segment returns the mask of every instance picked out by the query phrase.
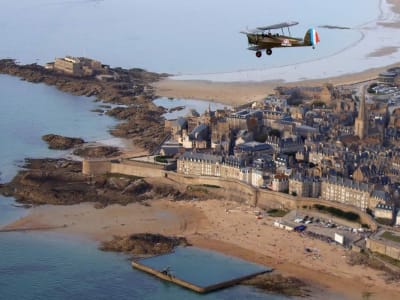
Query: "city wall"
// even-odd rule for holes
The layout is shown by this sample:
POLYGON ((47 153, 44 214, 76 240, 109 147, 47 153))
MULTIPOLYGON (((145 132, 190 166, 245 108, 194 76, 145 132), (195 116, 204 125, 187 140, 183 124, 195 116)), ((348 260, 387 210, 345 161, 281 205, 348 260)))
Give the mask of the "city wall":
POLYGON ((400 248, 393 246, 388 244, 390 243, 385 243, 385 241, 381 240, 376 240, 372 238, 368 238, 366 244, 367 248, 371 250, 373 252, 375 252, 388 256, 397 260, 400 260, 400 248))
POLYGON ((191 176, 165 170, 163 165, 134 161, 124 161, 84 160, 82 166, 82 173, 88 175, 99 175, 109 173, 117 173, 141 177, 165 177, 171 180, 188 185, 206 185, 217 186, 220 188, 212 188, 212 193, 224 198, 264 209, 270 209, 274 208, 281 209, 301 209, 304 207, 310 207, 317 204, 334 207, 346 211, 354 212, 360 216, 361 223, 368 224, 372 230, 376 230, 377 226, 376 223, 371 216, 354 207, 335 202, 312 198, 295 197, 287 194, 275 192, 263 189, 258 189, 238 180, 230 179, 223 179, 219 177, 203 176, 191 176))
POLYGON ((82 173, 86 175, 100 175, 108 173, 118 173, 126 175, 136 176, 141 177, 160 177, 164 176, 165 171, 163 165, 133 161, 125 161, 121 162, 117 161, 91 160, 84 160, 82 163, 82 173))
POLYGON ((212 188, 213 193, 222 197, 226 199, 248 204, 256 207, 257 198, 256 189, 240 181, 232 179, 222 179, 217 177, 199 176, 190 176, 173 172, 166 172, 165 176, 174 181, 188 185, 208 185, 217 186, 220 188, 212 188))

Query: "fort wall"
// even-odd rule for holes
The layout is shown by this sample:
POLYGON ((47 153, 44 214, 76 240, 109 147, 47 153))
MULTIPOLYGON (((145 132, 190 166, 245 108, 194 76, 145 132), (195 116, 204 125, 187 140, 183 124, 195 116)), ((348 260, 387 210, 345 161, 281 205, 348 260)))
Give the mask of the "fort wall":
POLYGON ((333 207, 346 211, 353 212, 359 215, 361 223, 368 224, 372 230, 376 230, 377 226, 376 223, 371 216, 361 211, 357 208, 340 203, 326 200, 313 198, 297 197, 287 194, 256 188, 236 179, 225 179, 220 177, 204 176, 192 176, 165 170, 164 166, 158 164, 135 161, 122 161, 84 160, 82 166, 83 168, 82 173, 88 175, 99 175, 107 173, 117 173, 134 176, 143 177, 166 177, 173 181, 183 184, 190 185, 205 185, 216 186, 220 188, 212 188, 212 193, 226 199, 235 201, 264 209, 287 209, 287 210, 307 208, 317 204, 333 207))
POLYGON ((372 238, 368 238, 366 244, 367 248, 371 250, 373 252, 375 252, 388 256, 397 260, 400 260, 400 247, 397 247, 389 244, 382 240, 377 240, 372 238))

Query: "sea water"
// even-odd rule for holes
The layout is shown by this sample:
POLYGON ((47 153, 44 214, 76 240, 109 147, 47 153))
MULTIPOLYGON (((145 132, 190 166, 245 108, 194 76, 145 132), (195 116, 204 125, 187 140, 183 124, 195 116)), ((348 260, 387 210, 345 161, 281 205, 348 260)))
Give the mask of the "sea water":
POLYGON ((0 253, 1 257, 0 270, 0 299, 38 300, 45 299, 288 299, 281 296, 267 294, 258 292, 251 287, 239 286, 206 295, 200 295, 170 283, 165 282, 147 274, 132 268, 126 255, 105 252, 99 251, 93 243, 68 236, 49 233, 2 233, 0 237, 0 253))
POLYGON ((176 74, 226 72, 279 66, 323 58, 338 52, 351 45, 361 37, 357 27, 379 16, 379 0, 340 0, 332 1, 310 0, 254 0, 250 1, 238 0, 196 0, 192 1, 180 0, 51 0, 1 0, 0 5, 0 35, 2 39, 0 49, 0 57, 12 57, 24 63, 38 62, 42 64, 67 55, 92 57, 112 66, 131 67, 141 67, 152 71, 176 74), (253 52, 247 50, 247 39, 240 31, 287 21, 298 21, 299 25, 291 28, 292 35, 303 38, 308 28, 315 27, 320 33, 321 42, 315 52, 310 47, 291 49, 279 49, 274 52, 272 57, 257 59, 253 52), (318 26, 329 25, 349 27, 351 30, 329 30, 318 26))
MULTIPOLYGON (((267 294, 246 286, 238 286, 204 296, 160 280, 132 268, 127 256, 103 252, 97 249, 97 243, 70 236, 40 232, 11 232, 0 234, 0 299, 148 299, 286 299, 282 296, 267 294)), ((100 116, 91 110, 98 108, 101 103, 95 102, 93 98, 72 96, 42 84, 34 84, 12 77, 2 75, 0 79, 0 102, 2 106, 0 113, 1 138, 0 151, 1 182, 9 181, 17 172, 25 157, 57 157, 65 155, 66 151, 56 151, 47 149, 47 144, 40 139, 43 134, 52 133, 81 137, 88 141, 92 141, 111 138, 108 132, 117 122, 104 114, 100 116)), ((29 211, 18 206, 12 198, 0 197, 0 227, 25 215, 29 211)), ((221 261, 221 271, 224 272, 224 261, 221 261)), ((206 278, 210 275, 204 272, 200 275, 206 278)))
POLYGON ((79 97, 58 91, 55 87, 48 86, 44 84, 36 84, 23 81, 15 77, 0 75, 0 102, 1 106, 0 115, 0 158, 0 182, 7 182, 15 175, 16 167, 23 164, 22 160, 27 157, 54 157, 65 155, 65 151, 49 150, 45 142, 40 138, 46 134, 56 134, 73 137, 80 137, 87 141, 95 141, 112 138, 108 131, 117 124, 116 120, 108 116, 100 117, 93 110, 99 107, 100 103, 93 102, 94 98, 79 97))
POLYGON ((177 278, 202 288, 206 288, 221 283, 245 277, 253 274, 272 271, 272 269, 267 267, 228 256, 212 251, 204 250, 194 247, 177 247, 174 252, 163 255, 142 259, 137 262, 160 272, 168 267, 170 274, 177 278))

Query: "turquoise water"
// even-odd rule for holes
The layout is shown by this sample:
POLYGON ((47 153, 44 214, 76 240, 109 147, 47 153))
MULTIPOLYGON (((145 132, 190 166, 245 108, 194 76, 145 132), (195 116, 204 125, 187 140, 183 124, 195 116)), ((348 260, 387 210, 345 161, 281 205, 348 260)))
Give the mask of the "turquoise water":
MULTIPOLYGON (((0 233, 0 299, 21 299, 25 300, 50 299, 213 299, 284 299, 283 297, 266 294, 245 286, 238 286, 222 291, 203 296, 157 279, 142 272, 132 269, 127 256, 98 251, 96 243, 69 236, 38 232, 14 233, 0 233)), ((0 76, 0 102, 2 106, 0 113, 1 138, 0 153, 1 157, 0 164, 2 182, 8 181, 15 175, 24 157, 62 156, 66 152, 60 151, 48 150, 46 144, 41 141, 41 135, 48 133, 55 133, 63 135, 78 136, 90 141, 109 138, 108 129, 115 125, 116 121, 106 116, 99 116, 90 110, 98 107, 99 103, 95 103, 89 98, 72 96, 58 91, 54 88, 41 84, 33 84, 8 76, 0 76)), ((16 207, 13 199, 0 196, 0 226, 16 220, 26 214, 27 210, 16 207)), ((208 274, 203 274, 206 279, 208 274)))
POLYGON ((130 263, 125 255, 121 255, 98 251, 94 243, 67 236, 47 233, 2 233, 0 237, 0 292, 0 299, 40 300, 45 299, 189 299, 287 299, 283 297, 264 294, 245 286, 237 286, 205 295, 200 295, 172 284, 160 280, 143 272, 131 268, 130 263))
POLYGON ((200 287, 205 287, 247 276, 253 274, 272 270, 257 264, 252 263, 211 251, 207 251, 192 247, 177 247, 173 253, 139 260, 139 262, 144 265, 161 272, 168 266, 175 277, 193 284, 200 287))
POLYGON ((297 21, 301 23, 290 31, 294 36, 303 37, 308 28, 323 25, 334 25, 355 27, 377 17, 379 0, 340 0, 332 1, 310 0, 254 0, 250 1, 238 0, 152 0, 106 0, 102 1, 78 0, 1 0, 0 5, 0 35, 2 39, 0 50, 0 57, 13 57, 25 63, 39 62, 43 64, 57 57, 68 55, 93 57, 113 66, 132 67, 141 67, 154 71, 174 73, 201 73, 224 72, 284 65, 323 57, 337 52, 347 47, 361 36, 356 30, 335 30, 319 29, 321 42, 315 51, 309 48, 276 50, 271 58, 261 60, 256 58, 253 52, 248 51, 246 37, 239 33, 247 27, 251 28, 289 21, 297 21))

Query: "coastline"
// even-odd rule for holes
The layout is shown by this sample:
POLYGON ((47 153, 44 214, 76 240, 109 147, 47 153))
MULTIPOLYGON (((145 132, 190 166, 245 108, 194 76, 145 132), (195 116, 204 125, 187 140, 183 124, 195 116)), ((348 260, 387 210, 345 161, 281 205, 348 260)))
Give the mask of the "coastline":
POLYGON ((168 78, 151 84, 155 89, 155 95, 173 98, 180 98, 204 100, 212 101, 232 105, 239 105, 254 101, 258 101, 264 99, 267 95, 275 93, 275 88, 279 86, 287 87, 304 86, 321 86, 326 84, 339 85, 347 85, 372 80, 376 78, 380 73, 385 71, 389 68, 400 66, 400 62, 383 67, 375 68, 360 72, 342 75, 337 77, 333 77, 295 82, 272 81, 254 82, 217 82, 201 80, 176 80, 168 78))
MULTIPOLYGON (((203 202, 171 202, 166 199, 160 201, 150 202, 150 208, 135 203, 124 206, 114 205, 100 210, 93 208, 91 204, 72 206, 42 206, 31 209, 29 215, 7 226, 7 228, 16 228, 40 226, 66 226, 53 231, 77 235, 97 241, 105 240, 116 234, 128 234, 146 231, 158 233, 185 235, 195 246, 217 251, 251 261, 272 266, 282 273, 304 279, 307 282, 347 296, 351 299, 359 299, 364 291, 368 291, 380 299, 397 297, 398 292, 394 286, 386 284, 377 271, 360 267, 350 267, 344 263, 345 250, 334 246, 330 246, 318 241, 305 239, 292 233, 283 232, 255 219, 250 208, 233 203, 210 200, 203 202), (324 260, 318 262, 304 255, 304 245, 316 247, 322 251, 324 260), (235 212, 227 214, 226 208, 233 208, 235 212), (218 225, 218 233, 214 230, 218 225), (242 227, 237 224, 247 224, 242 227)), ((262 99, 278 85, 318 85, 326 83, 344 84, 371 79, 388 67, 381 68, 330 78, 288 83, 277 81, 236 83, 223 83, 203 81, 178 81, 167 79, 155 84, 158 95, 169 97, 202 99, 237 105, 262 99)), ((400 13, 400 0, 387 0, 396 4, 396 9, 400 13)), ((383 56, 391 53, 382 53, 383 56)))
POLYGON ((298 233, 285 231, 272 226, 273 219, 268 217, 260 220, 254 217, 254 208, 236 203, 212 199, 201 201, 170 201, 166 198, 159 200, 150 200, 147 205, 135 203, 126 206, 112 205, 102 209, 97 209, 90 203, 68 206, 56 206, 46 205, 32 208, 28 215, 4 227, 10 229, 37 227, 60 227, 51 231, 84 237, 98 242, 108 240, 114 235, 123 235, 148 232, 185 237, 192 244, 197 247, 212 250, 243 259, 272 267, 285 276, 293 276, 302 280, 312 288, 327 290, 331 293, 341 295, 350 299, 360 299, 365 292, 370 292, 379 299, 386 299, 397 296, 398 288, 393 284, 385 283, 381 273, 375 270, 361 266, 351 266, 346 263, 346 257, 350 254, 343 247, 304 237, 298 233), (305 247, 317 248, 322 258, 316 259, 304 252, 305 247), (350 287, 348 283, 349 279, 353 282, 350 287))

